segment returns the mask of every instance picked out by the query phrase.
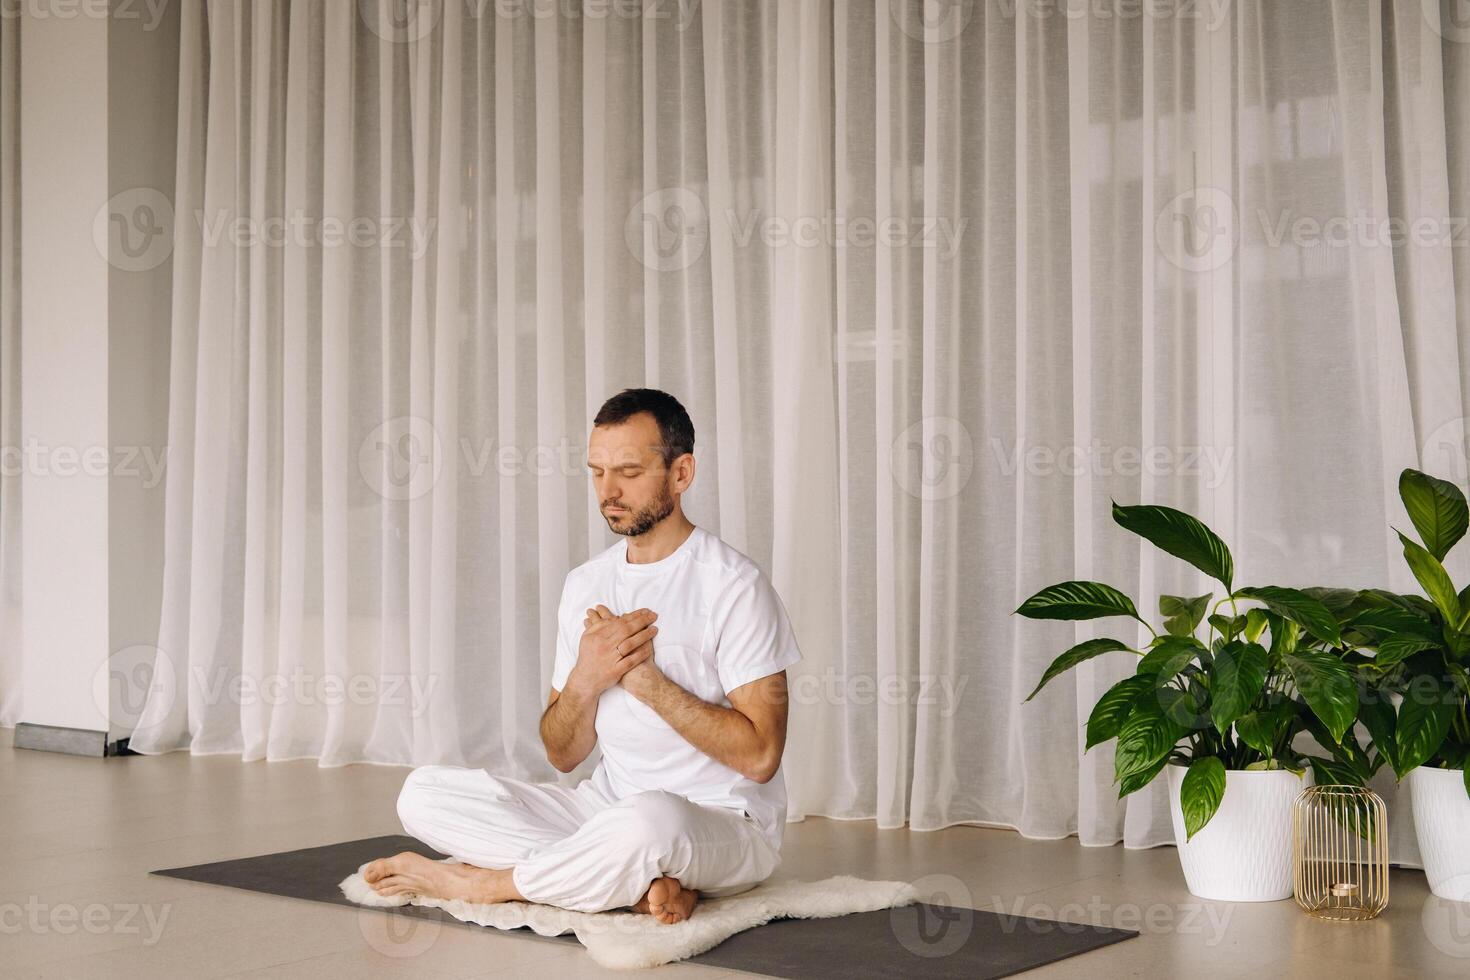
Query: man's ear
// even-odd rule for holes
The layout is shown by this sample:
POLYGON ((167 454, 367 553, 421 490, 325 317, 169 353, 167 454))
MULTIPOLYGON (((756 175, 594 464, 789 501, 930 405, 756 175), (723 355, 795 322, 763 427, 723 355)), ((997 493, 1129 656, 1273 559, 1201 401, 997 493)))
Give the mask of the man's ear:
POLYGON ((696 467, 694 454, 686 453, 677 458, 674 462, 673 467, 675 482, 675 492, 683 494, 693 482, 696 467))

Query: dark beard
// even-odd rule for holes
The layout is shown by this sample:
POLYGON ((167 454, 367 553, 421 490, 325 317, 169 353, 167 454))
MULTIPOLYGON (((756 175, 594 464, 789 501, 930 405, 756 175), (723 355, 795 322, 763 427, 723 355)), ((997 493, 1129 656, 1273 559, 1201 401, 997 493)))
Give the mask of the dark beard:
POLYGON ((671 514, 676 504, 666 485, 660 491, 659 495, 648 505, 621 518, 626 523, 620 526, 614 525, 612 518, 608 520, 609 528, 615 533, 630 537, 642 535, 671 514))

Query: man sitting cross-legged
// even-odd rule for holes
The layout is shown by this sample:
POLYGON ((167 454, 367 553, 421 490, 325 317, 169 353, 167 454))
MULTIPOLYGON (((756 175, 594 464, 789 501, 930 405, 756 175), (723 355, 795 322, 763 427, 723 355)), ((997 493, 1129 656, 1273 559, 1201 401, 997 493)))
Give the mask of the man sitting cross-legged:
POLYGON ((677 400, 663 392, 634 388, 611 398, 598 413, 589 442, 589 467, 603 516, 621 540, 567 575, 558 614, 558 638, 548 704, 539 726, 549 761, 561 772, 571 772, 599 746, 602 758, 590 778, 573 787, 493 776, 481 769, 426 765, 411 772, 397 802, 405 832, 462 863, 442 863, 408 852, 371 862, 364 877, 381 895, 410 894, 479 902, 527 901, 590 912, 629 907, 671 924, 690 917, 701 894, 716 897, 745 891, 768 877, 778 865, 787 802, 781 768, 787 721, 785 670, 801 659, 782 601, 753 560, 687 520, 679 503, 695 472, 692 424, 677 400))

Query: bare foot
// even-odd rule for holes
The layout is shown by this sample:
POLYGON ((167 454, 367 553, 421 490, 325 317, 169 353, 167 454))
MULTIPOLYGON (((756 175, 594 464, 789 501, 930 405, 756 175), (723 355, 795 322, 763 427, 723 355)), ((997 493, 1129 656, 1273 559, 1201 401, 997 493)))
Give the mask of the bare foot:
POLYGON ((393 856, 371 862, 363 872, 365 881, 380 895, 389 896, 403 895, 463 900, 476 903, 487 903, 524 900, 515 887, 510 870, 480 868, 472 865, 447 863, 433 860, 417 853, 405 851, 393 856))
POLYGON ((652 882, 648 891, 642 899, 633 907, 634 911, 648 913, 664 924, 673 924, 683 921, 691 916, 698 899, 698 892, 690 889, 684 889, 676 879, 669 877, 662 877, 652 882))

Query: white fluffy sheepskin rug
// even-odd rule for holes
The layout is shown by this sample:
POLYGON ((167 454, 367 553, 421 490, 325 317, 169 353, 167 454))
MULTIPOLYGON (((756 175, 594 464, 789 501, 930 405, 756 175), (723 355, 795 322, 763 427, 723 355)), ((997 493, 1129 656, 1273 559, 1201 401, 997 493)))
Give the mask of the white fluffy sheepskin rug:
POLYGON ((701 900, 692 916, 679 924, 665 925, 644 914, 625 912, 582 913, 527 903, 472 904, 461 900, 379 895, 362 878, 366 863, 339 884, 347 899, 366 906, 387 907, 411 904, 441 908, 461 921, 503 929, 526 927, 545 937, 573 932, 597 963, 611 969, 642 969, 692 957, 710 949, 735 934, 778 918, 825 918, 910 905, 918 899, 913 887, 906 882, 868 881, 842 875, 816 882, 770 881, 735 897, 701 900))

